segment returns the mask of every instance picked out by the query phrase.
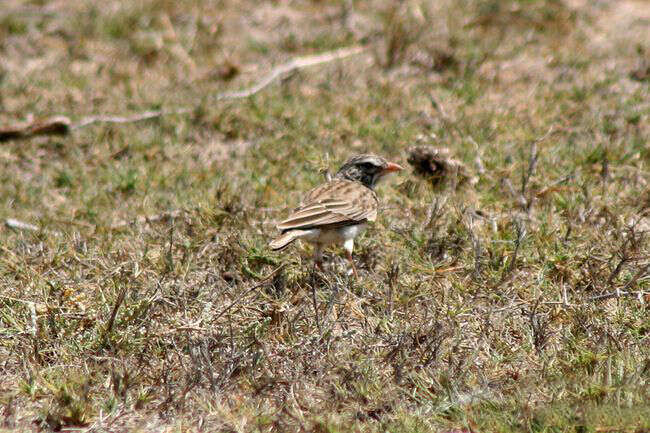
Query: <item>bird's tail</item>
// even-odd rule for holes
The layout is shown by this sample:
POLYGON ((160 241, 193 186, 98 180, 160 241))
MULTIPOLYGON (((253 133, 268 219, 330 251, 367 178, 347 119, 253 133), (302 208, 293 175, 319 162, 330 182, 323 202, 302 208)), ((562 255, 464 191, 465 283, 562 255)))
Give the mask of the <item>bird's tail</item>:
POLYGON ((280 250, 284 248, 297 239, 303 236, 308 231, 302 230, 291 230, 282 234, 270 242, 269 245, 272 250, 280 250))

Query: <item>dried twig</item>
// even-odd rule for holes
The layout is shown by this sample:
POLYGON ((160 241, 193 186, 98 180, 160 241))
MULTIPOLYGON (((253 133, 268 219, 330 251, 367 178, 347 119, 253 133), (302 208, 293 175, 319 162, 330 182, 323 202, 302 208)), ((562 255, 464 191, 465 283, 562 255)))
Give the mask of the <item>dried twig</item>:
POLYGON ((11 229, 19 230, 34 231, 40 231, 40 228, 38 226, 20 221, 15 219, 10 218, 5 220, 5 226, 6 226, 11 229))
POLYGON ((622 289, 618 289, 614 292, 610 292, 588 298, 588 301, 599 301, 608 299, 613 298, 618 298, 624 296, 636 296, 640 298, 648 294, 647 292, 641 291, 634 291, 628 292, 627 290, 634 284, 643 276, 650 271, 650 264, 640 267, 634 275, 625 285, 622 289))
POLYGON ((14 139, 22 139, 40 135, 66 135, 69 133, 71 126, 71 122, 66 116, 55 116, 44 120, 40 120, 20 125, 16 125, 0 129, 0 142, 7 141, 14 139))
POLYGON ((60 235, 60 233, 56 231, 47 230, 41 227, 31 224, 12 218, 5 219, 5 227, 15 230, 35 232, 45 232, 50 233, 56 235, 60 235))
POLYGON ((336 50, 318 55, 299 57, 275 68, 268 74, 251 87, 243 90, 232 92, 228 92, 221 94, 216 97, 217 100, 247 98, 257 93, 275 81, 285 77, 299 69, 330 62, 363 52, 367 48, 360 46, 337 49, 336 50))
POLYGON ((601 301, 609 299, 630 296, 634 296, 638 298, 642 298, 645 296, 650 295, 650 292, 640 291, 635 291, 629 292, 621 290, 617 290, 619 291, 610 292, 588 298, 587 300, 592 302, 601 301))
POLYGON ((186 107, 170 110, 160 110, 148 111, 131 116, 88 116, 83 118, 78 122, 70 127, 71 130, 75 130, 97 123, 130 123, 157 118, 164 115, 179 114, 185 114, 192 111, 192 108, 186 107))
POLYGON ((103 338, 106 339, 111 332, 113 328, 116 317, 120 307, 123 303, 125 299, 128 290, 128 286, 124 286, 119 292, 112 309, 111 314, 104 330, 103 338))

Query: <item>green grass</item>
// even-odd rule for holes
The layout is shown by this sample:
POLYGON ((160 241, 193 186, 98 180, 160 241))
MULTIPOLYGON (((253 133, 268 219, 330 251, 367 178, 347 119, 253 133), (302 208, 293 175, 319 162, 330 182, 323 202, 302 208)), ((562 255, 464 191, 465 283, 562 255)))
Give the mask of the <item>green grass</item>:
POLYGON ((125 115, 158 108, 197 107, 192 113, 127 124, 95 124, 62 137, 48 136, 0 143, 0 219, 14 218, 43 228, 35 231, 0 228, 0 431, 81 429, 127 431, 518 432, 642 432, 650 430, 649 275, 650 90, 648 82, 630 78, 649 50, 646 6, 632 0, 595 5, 551 0, 520 1, 402 2, 398 6, 379 1, 331 2, 107 2, 46 6, 12 0, 0 14, 1 126, 62 113, 75 121, 93 113, 125 115), (266 248, 278 221, 350 154, 373 151, 405 165, 413 144, 447 147, 477 178, 476 184, 433 186, 407 169, 378 188, 382 208, 377 222, 357 241, 354 255, 362 278, 350 280, 339 248, 327 250, 328 271, 314 274, 308 244, 275 253, 266 248), (369 45, 366 53, 322 66, 309 67, 245 100, 215 101, 215 94, 249 86, 274 66, 294 57, 357 44, 369 45), (618 289, 641 295, 594 299, 618 289), (249 289, 280 266, 284 266, 268 283, 249 289), (216 73, 226 64, 236 66, 232 77, 216 73))

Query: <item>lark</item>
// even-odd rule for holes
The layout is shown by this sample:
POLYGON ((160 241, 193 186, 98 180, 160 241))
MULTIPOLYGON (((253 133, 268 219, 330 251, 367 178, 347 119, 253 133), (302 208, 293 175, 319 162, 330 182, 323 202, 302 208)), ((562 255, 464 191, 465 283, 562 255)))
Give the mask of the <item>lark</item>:
POLYGON ((378 208, 378 199, 374 189, 377 183, 388 174, 402 170, 401 166, 371 154, 361 154, 352 157, 341 167, 332 180, 311 190, 305 197, 300 205, 282 222, 277 227, 282 233, 268 244, 272 250, 281 250, 299 238, 315 245, 314 258, 314 265, 322 271, 323 249, 329 244, 342 244, 355 277, 359 277, 352 256, 355 237, 365 229, 368 223, 376 220, 378 208))

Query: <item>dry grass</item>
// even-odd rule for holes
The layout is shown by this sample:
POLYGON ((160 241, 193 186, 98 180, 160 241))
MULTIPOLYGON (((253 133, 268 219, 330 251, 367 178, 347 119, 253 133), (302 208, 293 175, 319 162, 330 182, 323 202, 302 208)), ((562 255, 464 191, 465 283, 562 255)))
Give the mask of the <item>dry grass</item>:
POLYGON ((650 51, 650 7, 644 1, 466 0, 459 2, 389 1, 177 2, 22 2, 11 0, 0 12, 0 124, 13 125, 62 113, 75 121, 91 114, 131 114, 159 108, 196 107, 195 111, 132 124, 95 124, 68 134, 0 143, 0 219, 14 218, 39 227, 35 230, 0 230, 0 430, 137 431, 647 431, 650 427, 650 241, 650 121, 650 84, 643 74, 650 51), (479 179, 460 188, 438 187, 406 171, 379 190, 384 208, 376 225, 359 240, 355 255, 362 278, 350 281, 338 251, 330 251, 328 272, 314 275, 307 245, 277 254, 266 249, 276 221, 331 169, 354 152, 372 151, 406 163, 407 149, 415 144, 446 148, 479 179), (286 59, 358 44, 369 46, 365 54, 301 71, 245 100, 215 101, 215 94, 243 88, 286 59))

